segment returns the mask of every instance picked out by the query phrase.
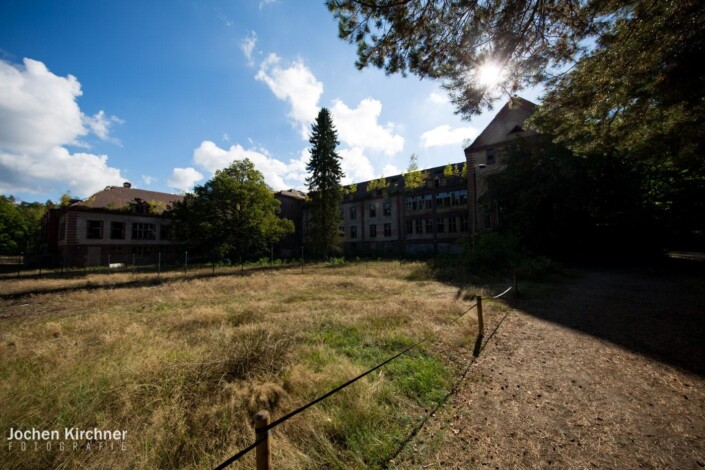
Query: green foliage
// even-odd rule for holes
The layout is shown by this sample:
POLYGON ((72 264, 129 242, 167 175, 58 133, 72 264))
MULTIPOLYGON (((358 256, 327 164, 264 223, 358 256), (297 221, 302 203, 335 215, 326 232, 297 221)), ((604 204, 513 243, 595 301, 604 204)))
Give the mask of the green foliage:
POLYGON ((326 108, 322 108, 312 126, 312 132, 309 141, 312 146, 310 150, 311 157, 307 165, 310 175, 307 179, 309 200, 307 225, 309 242, 312 251, 318 255, 325 256, 339 251, 342 242, 339 227, 342 221, 340 213, 340 205, 342 201, 343 191, 339 181, 344 175, 340 165, 341 157, 335 152, 338 144, 337 134, 329 112, 326 108))
POLYGON ((389 188, 389 183, 385 177, 381 177, 379 178, 368 182, 366 187, 368 192, 378 191, 383 191, 389 188))
POLYGON ((680 168, 701 169, 705 147, 705 67, 702 60, 705 43, 705 3, 698 0, 633 2, 628 15, 618 17, 600 37, 594 52, 580 60, 571 72, 552 81, 540 108, 533 118, 534 125, 540 130, 554 134, 558 140, 581 154, 612 152, 660 161, 671 160, 680 168))
POLYGON ((502 229, 516 235, 522 247, 536 253, 570 259, 593 259, 597 256, 606 257, 646 254, 659 242, 653 203, 646 198, 645 190, 650 177, 646 170, 614 155, 608 156, 594 155, 588 158, 576 155, 564 147, 551 143, 548 138, 536 138, 524 141, 510 149, 505 170, 488 177, 488 192, 480 199, 480 203, 496 202, 501 207, 502 229))
POLYGON ((457 165, 453 165, 449 163, 444 168, 444 176, 447 178, 458 178, 463 176, 463 171, 465 171, 465 177, 467 173, 467 168, 466 170, 467 163, 465 163, 462 170, 457 165))
POLYGON ((610 14, 626 16, 631 12, 620 3, 596 1, 573 3, 568 7, 561 0, 501 0, 489 2, 474 2, 411 0, 401 2, 340 0, 327 0, 327 6, 338 22, 340 37, 357 45, 357 68, 372 66, 384 69, 387 74, 412 72, 422 78, 443 79, 460 113, 468 117, 491 105, 497 94, 478 81, 478 75, 483 64, 493 62, 503 67, 504 77, 498 88, 513 93, 528 84, 533 84, 545 79, 547 66, 558 65, 571 61, 583 48, 580 41, 599 33, 612 18, 610 14))
POLYGON ((214 177, 203 185, 195 187, 193 193, 187 193, 182 201, 176 204, 170 215, 177 220, 177 236, 188 244, 190 248, 199 252, 220 257, 231 256, 254 259, 259 255, 266 255, 270 246, 287 234, 293 232, 294 226, 290 220, 278 218, 280 204, 274 197, 270 189, 265 183, 262 175, 249 160, 235 161, 227 168, 217 171, 214 177))
POLYGON ((346 262, 345 257, 331 257, 329 260, 329 265, 332 266, 341 266, 345 264, 346 262))
POLYGON ((429 172, 419 171, 418 159, 416 155, 412 154, 410 158, 410 162, 406 172, 403 175, 405 189, 410 190, 418 189, 423 186, 429 177, 429 172))
POLYGON ((342 189, 343 190, 345 195, 355 195, 357 192, 357 184, 355 183, 353 183, 342 189))
POLYGON ((7 255, 17 255, 23 252, 28 253, 37 253, 41 242, 42 219, 47 209, 47 205, 36 202, 31 203, 23 202, 17 204, 13 196, 0 195, 0 254, 7 255))

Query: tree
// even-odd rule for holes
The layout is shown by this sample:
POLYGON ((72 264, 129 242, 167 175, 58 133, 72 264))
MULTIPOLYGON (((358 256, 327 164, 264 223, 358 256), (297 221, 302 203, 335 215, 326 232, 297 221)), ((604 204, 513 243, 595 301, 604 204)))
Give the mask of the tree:
POLYGON ((540 131, 554 134, 557 141, 592 159, 609 158, 625 162, 643 172, 644 178, 642 200, 646 210, 653 215, 659 226, 668 229, 666 244, 701 250, 705 228, 705 219, 693 215, 705 213, 705 81, 705 63, 702 59, 705 48, 705 2, 694 0, 637 2, 630 9, 630 15, 615 21, 598 40, 594 52, 582 59, 570 73, 551 81, 542 105, 529 123, 540 131))
POLYGON ((263 176, 248 159, 236 161, 226 168, 217 171, 213 178, 201 186, 197 186, 170 210, 170 214, 177 222, 177 235, 179 239, 186 242, 189 248, 198 252, 222 257, 238 255, 243 258, 256 258, 268 252, 268 247, 275 243, 285 235, 294 231, 293 221, 278 217, 280 203, 275 199, 271 190, 266 184, 263 176))
POLYGON ((327 0, 327 6, 339 24, 339 37, 357 45, 357 67, 361 69, 370 65, 384 69, 387 74, 411 72, 423 78, 443 79, 460 113, 468 117, 490 107, 496 95, 478 80, 483 69, 491 64, 502 70, 503 78, 499 88, 513 93, 530 84, 534 84, 547 78, 549 69, 559 67, 585 52, 584 39, 601 33, 614 18, 629 15, 629 8, 622 8, 623 3, 609 0, 589 0, 581 2, 566 2, 562 0, 499 0, 488 2, 460 2, 456 0, 433 1, 429 0, 327 0))
POLYGON ((403 175, 405 189, 410 190, 418 189, 424 185, 429 176, 428 172, 420 171, 418 164, 418 157, 413 153, 410 158, 410 162, 406 172, 403 175))
POLYGON ((339 251, 341 242, 339 227, 342 221, 340 213, 340 207, 343 193, 340 181, 344 174, 340 165, 341 157, 335 152, 338 144, 337 134, 329 112, 326 108, 322 108, 312 126, 312 131, 309 141, 312 146, 310 150, 310 159, 307 165, 310 176, 306 179, 309 191, 309 198, 307 227, 309 243, 315 253, 323 256, 327 256, 335 252, 339 251))
POLYGON ((18 204, 13 196, 0 195, 0 254, 11 255, 17 255, 23 252, 30 254, 38 253, 40 249, 42 226, 42 220, 49 204, 54 204, 49 201, 45 204, 37 202, 22 202, 18 204))
POLYGON ((630 10, 630 16, 615 21, 598 40, 593 52, 579 61, 571 72, 549 82, 548 92, 533 120, 533 125, 542 131, 554 134, 558 141, 583 154, 593 154, 615 151, 621 154, 669 161, 681 168, 701 167, 705 148, 705 63, 702 59, 705 49, 705 3, 698 0, 684 0, 676 2, 657 1, 636 3, 630 10))
POLYGON ((509 150, 505 170, 487 177, 488 191, 480 199, 480 204, 497 203, 501 211, 501 229, 519 237, 521 246, 535 253, 567 259, 594 259, 597 255, 607 259, 647 253, 659 242, 659 234, 652 209, 653 204, 644 201, 645 189, 649 176, 646 167, 632 165, 628 160, 612 156, 595 155, 588 158, 578 155, 561 145, 552 143, 549 137, 521 140, 509 150))

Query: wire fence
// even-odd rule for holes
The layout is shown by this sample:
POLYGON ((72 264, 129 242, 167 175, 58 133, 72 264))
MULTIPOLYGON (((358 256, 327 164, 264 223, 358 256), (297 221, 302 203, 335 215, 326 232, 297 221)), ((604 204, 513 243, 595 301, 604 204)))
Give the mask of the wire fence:
MULTIPOLYGON (((225 469, 259 446, 266 444, 268 453, 268 442, 270 438, 270 431, 292 418, 351 385, 426 342, 432 339, 432 335, 428 334, 418 341, 359 375, 336 387, 312 401, 288 413, 272 422, 256 427, 257 439, 251 444, 226 460, 216 467, 215 470, 225 469)), ((484 335, 482 312, 482 296, 476 296, 476 302, 452 320, 451 323, 456 323, 476 307, 478 311, 478 325, 479 329, 478 340, 478 346, 484 335)), ((498 299, 510 292, 515 286, 510 286, 505 291, 492 297, 492 299, 498 299)), ((488 341, 495 333, 506 317, 506 314, 489 337, 488 341)), ((268 465, 262 465, 258 453, 258 468, 269 468, 268 465)), ((484 346, 481 346, 475 350, 473 361, 484 346)), ((464 372, 463 377, 467 374, 471 363, 464 372)))

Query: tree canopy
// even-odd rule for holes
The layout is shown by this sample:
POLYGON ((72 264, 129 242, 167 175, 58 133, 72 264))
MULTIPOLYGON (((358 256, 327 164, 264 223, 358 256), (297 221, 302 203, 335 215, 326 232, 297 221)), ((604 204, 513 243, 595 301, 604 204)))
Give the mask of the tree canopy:
POLYGON ((39 252, 41 241, 41 225, 43 216, 48 208, 52 208, 54 204, 50 201, 45 204, 34 202, 30 203, 26 202, 16 203, 13 196, 0 195, 0 255, 17 255, 23 252, 35 254, 39 252))
POLYGON ((562 0, 499 0, 486 2, 447 0, 436 1, 426 0, 327 0, 327 6, 339 23, 339 37, 357 45, 357 68, 363 68, 371 65, 383 69, 389 74, 410 72, 421 77, 443 79, 461 113, 468 117, 491 105, 496 96, 478 80, 483 65, 494 64, 504 71, 499 88, 514 93, 527 85, 537 83, 549 77, 548 69, 560 67, 586 51, 584 39, 600 34, 615 17, 630 14, 622 8, 623 2, 608 0, 589 0, 578 2, 566 2, 562 0))
POLYGON ((565 259, 591 260, 598 256, 608 259, 653 253, 662 241, 662 218, 653 195, 649 196, 646 187, 653 176, 649 174, 650 168, 645 165, 633 165, 628 160, 597 154, 589 158, 580 157, 563 146, 552 143, 548 137, 520 141, 510 149, 505 170, 488 176, 488 192, 479 200, 480 204, 497 203, 501 211, 501 229, 518 236, 522 246, 535 253, 546 254, 565 259))
POLYGON ((231 256, 240 256, 244 258, 255 258, 267 252, 269 246, 295 230, 293 222, 279 217, 280 203, 275 199, 271 190, 266 184, 263 176, 248 159, 236 161, 226 168, 217 171, 213 178, 201 186, 196 186, 192 193, 187 193, 182 201, 176 204, 170 213, 177 221, 177 236, 191 248, 203 254, 221 257, 231 256))
POLYGON ((341 168, 341 159, 335 150, 338 144, 337 135, 330 113, 326 108, 322 108, 312 126, 312 131, 309 141, 311 145, 310 158, 306 168, 311 174, 306 180, 308 185, 309 196, 307 228, 308 241, 314 253, 325 256, 340 250, 341 238, 339 227, 342 221, 340 213, 340 205, 342 201, 343 191, 340 181, 344 174, 341 168))

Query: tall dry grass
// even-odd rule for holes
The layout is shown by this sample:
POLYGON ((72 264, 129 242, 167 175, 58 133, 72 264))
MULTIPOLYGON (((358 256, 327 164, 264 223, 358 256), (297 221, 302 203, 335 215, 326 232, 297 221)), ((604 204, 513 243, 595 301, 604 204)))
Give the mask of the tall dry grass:
MULTIPOLYGON (((64 291, 0 300, 0 429, 62 429, 66 427, 118 429, 127 430, 126 450, 24 451, 1 449, 0 458, 8 468, 80 467, 95 468, 210 468, 253 441, 252 418, 259 409, 268 409, 275 418, 329 390, 428 334, 433 340, 274 430, 274 463, 282 468, 336 467, 340 468, 380 466, 392 455, 413 426, 449 389, 454 369, 449 357, 469 357, 475 327, 471 315, 456 324, 450 321, 471 304, 457 289, 424 277, 421 263, 370 262, 331 267, 321 265, 302 274, 298 268, 252 272, 241 275, 183 279, 176 277, 166 283, 125 288, 64 291)), ((56 280, 16 284, 3 284, 13 291, 61 289, 56 280)), ((116 275, 94 275, 93 285, 116 283, 116 275)), ((254 455, 249 455, 234 467, 252 468, 254 455)))

